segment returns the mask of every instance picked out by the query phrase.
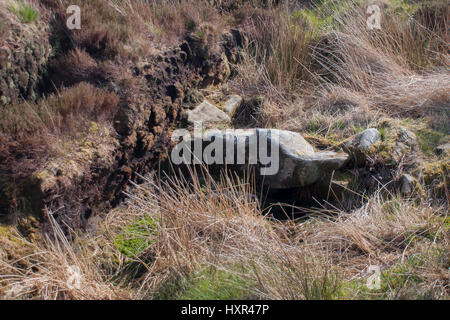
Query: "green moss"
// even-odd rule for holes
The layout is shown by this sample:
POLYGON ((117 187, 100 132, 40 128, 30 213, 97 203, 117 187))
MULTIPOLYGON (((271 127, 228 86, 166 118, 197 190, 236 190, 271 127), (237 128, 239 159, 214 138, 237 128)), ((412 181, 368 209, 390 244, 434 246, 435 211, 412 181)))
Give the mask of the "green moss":
POLYGON ((196 31, 196 36, 201 39, 205 39, 206 35, 207 34, 203 31, 198 31, 197 33, 196 31))
POLYGON ((184 286, 184 288, 176 293, 174 298, 184 300, 229 300, 251 298, 249 291, 249 283, 242 277, 235 273, 208 267, 192 277, 184 286))
POLYGON ((421 172, 422 171, 425 184, 429 185, 435 182, 437 181, 435 180, 442 181, 443 179, 444 172, 446 169, 447 173, 450 168, 450 161, 446 160, 439 160, 441 161, 437 161, 429 163, 424 163, 421 169, 420 167, 421 172))
POLYGON ((147 217, 138 219, 129 225, 125 227, 122 233, 118 235, 114 243, 118 248, 121 253, 131 259, 133 259, 140 256, 140 254, 150 247, 156 240, 157 232, 157 222, 151 217, 147 216, 147 217))

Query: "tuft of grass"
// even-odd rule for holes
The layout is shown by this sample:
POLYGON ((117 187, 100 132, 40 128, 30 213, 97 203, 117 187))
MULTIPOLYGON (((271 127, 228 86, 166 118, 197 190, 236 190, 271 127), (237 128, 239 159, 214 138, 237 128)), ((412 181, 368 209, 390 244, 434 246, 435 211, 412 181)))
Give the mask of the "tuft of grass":
POLYGON ((34 22, 38 19, 39 15, 36 9, 29 5, 22 3, 20 3, 17 5, 11 3, 9 7, 9 10, 24 21, 26 23, 30 23, 34 22))
POLYGON ((239 75, 235 81, 236 89, 244 95, 265 94, 269 102, 256 111, 258 124, 262 126, 299 130, 307 130, 310 120, 316 112, 322 114, 322 118, 327 118, 321 131, 328 134, 340 122, 350 128, 356 125, 367 126, 383 113, 395 116, 417 117, 437 113, 444 113, 450 103, 448 61, 448 10, 441 5, 418 6, 413 15, 401 15, 389 5, 382 12, 382 29, 374 31, 367 28, 365 6, 358 1, 340 2, 332 0, 319 2, 310 8, 291 11, 284 9, 259 11, 254 10, 243 18, 243 27, 253 41, 244 56, 245 64, 237 67, 239 75), (341 112, 337 108, 343 97, 352 106, 341 112), (329 24, 334 28, 328 29, 329 24))
POLYGON ((51 300, 65 299, 69 300, 98 299, 128 299, 132 296, 126 288, 117 286, 111 281, 112 275, 102 265, 107 264, 96 254, 101 252, 104 254, 109 251, 107 246, 93 243, 88 244, 80 238, 75 242, 69 242, 65 235, 52 216, 50 214, 49 218, 52 228, 41 243, 31 243, 25 239, 21 239, 31 250, 22 262, 4 260, 4 256, 0 256, 0 295, 6 299, 31 299, 35 298, 51 300))
POLYGON ((442 132, 436 131, 428 128, 424 128, 416 131, 416 133, 419 139, 419 143, 423 152, 427 155, 433 155, 433 151, 436 146, 439 145, 440 140, 444 137, 446 136, 446 134, 442 132))

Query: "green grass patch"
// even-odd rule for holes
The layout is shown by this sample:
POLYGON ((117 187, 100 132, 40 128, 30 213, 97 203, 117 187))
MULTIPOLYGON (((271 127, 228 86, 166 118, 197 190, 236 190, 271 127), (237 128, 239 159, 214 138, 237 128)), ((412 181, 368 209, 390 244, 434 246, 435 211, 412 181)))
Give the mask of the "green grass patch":
POLYGON ((37 20, 39 15, 36 9, 28 5, 21 3, 16 6, 14 4, 10 4, 9 9, 10 11, 20 18, 26 23, 31 23, 37 20))
POLYGON ((370 289, 367 285, 367 278, 362 278, 345 282, 342 289, 342 294, 341 298, 346 299, 382 300, 389 299, 412 298, 418 299, 423 298, 423 293, 419 292, 419 286, 422 280, 414 270, 423 263, 419 255, 410 255, 404 263, 398 263, 386 270, 381 272, 380 279, 380 288, 376 288, 370 289))
POLYGON ((428 155, 432 155, 433 153, 433 149, 437 146, 438 146, 441 139, 446 136, 446 134, 431 129, 425 128, 427 129, 421 129, 416 132, 416 133, 418 137, 420 146, 423 152, 428 155))
POLYGON ((311 26, 314 31, 313 34, 313 38, 317 38, 326 32, 338 28, 340 24, 335 17, 342 15, 354 5, 354 0, 346 0, 342 1, 330 0, 324 0, 318 1, 316 0, 312 7, 293 11, 291 15, 291 18, 293 22, 301 20, 307 22, 311 26))

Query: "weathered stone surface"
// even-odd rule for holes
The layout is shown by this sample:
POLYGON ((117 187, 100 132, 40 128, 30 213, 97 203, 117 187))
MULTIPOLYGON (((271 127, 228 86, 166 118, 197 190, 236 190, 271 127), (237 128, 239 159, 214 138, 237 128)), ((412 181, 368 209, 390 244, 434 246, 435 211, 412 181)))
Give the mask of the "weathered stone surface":
POLYGON ((417 144, 417 139, 415 134, 404 127, 398 127, 398 131, 397 136, 395 141, 395 145, 393 149, 393 155, 394 157, 398 162, 402 156, 409 152, 414 150, 417 144))
POLYGON ((381 140, 381 135, 379 131, 377 129, 373 128, 368 128, 370 129, 365 130, 357 135, 350 141, 345 144, 347 147, 353 146, 363 151, 367 150, 373 145, 377 142, 381 140))
POLYGON ((372 146, 380 141, 381 141, 381 134, 376 128, 370 128, 358 134, 345 143, 343 149, 352 156, 357 164, 361 164, 365 162, 367 153, 372 146))
POLYGON ((398 184, 400 192, 404 195, 411 195, 415 190, 419 190, 420 188, 419 187, 420 185, 416 178, 408 174, 403 174, 398 181, 398 184))
POLYGON ((383 128, 385 132, 383 141, 373 151, 374 155, 383 159, 384 164, 388 166, 397 166, 399 162, 402 162, 403 167, 411 169, 417 165, 419 161, 418 153, 420 149, 417 140, 416 135, 404 126, 401 121, 393 119, 386 119, 380 124, 380 128, 383 128))
POLYGON ((243 100, 241 96, 237 95, 233 95, 225 102, 224 107, 225 110, 228 114, 233 115, 235 111, 239 108, 243 100))
POLYGON ((193 124, 197 122, 207 123, 228 122, 232 119, 224 112, 213 105, 207 101, 203 101, 200 105, 196 106, 193 110, 186 111, 184 116, 188 123, 193 124))
POLYGON ((215 165, 243 173, 250 168, 254 170, 257 179, 273 189, 282 189, 303 187, 313 184, 323 177, 331 174, 331 172, 344 166, 348 159, 348 155, 343 153, 327 152, 315 152, 313 148, 300 134, 288 131, 272 129, 232 129, 228 130, 208 130, 198 137, 185 136, 183 141, 174 148, 171 161, 175 161, 173 156, 182 154, 181 148, 185 146, 188 154, 183 163, 192 159, 192 150, 196 158, 209 165, 215 165), (197 150, 200 145, 201 150, 197 150))

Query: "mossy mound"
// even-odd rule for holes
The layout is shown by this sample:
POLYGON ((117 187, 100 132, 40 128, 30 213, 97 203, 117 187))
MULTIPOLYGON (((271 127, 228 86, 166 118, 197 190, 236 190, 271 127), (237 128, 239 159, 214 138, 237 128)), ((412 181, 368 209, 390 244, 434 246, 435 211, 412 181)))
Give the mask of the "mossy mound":
POLYGON ((432 162, 425 162, 416 170, 416 174, 422 178, 424 182, 430 189, 433 197, 438 198, 445 198, 450 189, 450 159, 443 159, 432 162))

